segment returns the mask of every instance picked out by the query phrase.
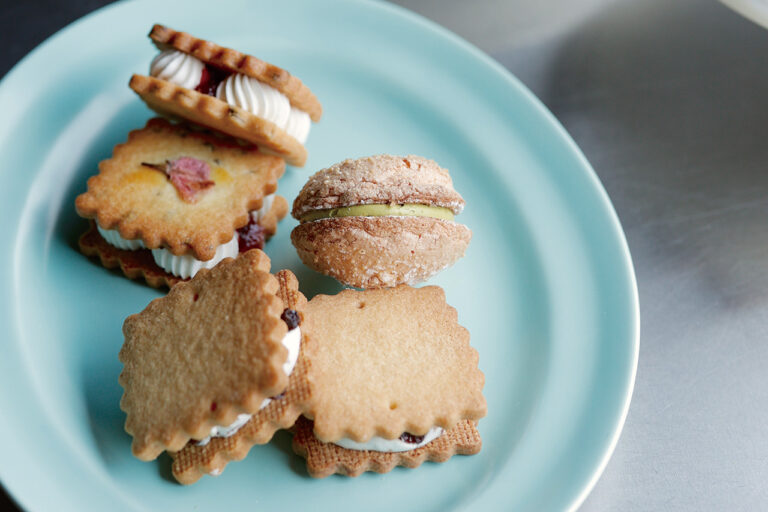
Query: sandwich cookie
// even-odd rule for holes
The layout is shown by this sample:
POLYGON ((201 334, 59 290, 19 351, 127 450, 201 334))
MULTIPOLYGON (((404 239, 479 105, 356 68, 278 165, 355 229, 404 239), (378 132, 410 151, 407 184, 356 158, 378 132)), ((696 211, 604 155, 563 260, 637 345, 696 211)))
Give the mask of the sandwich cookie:
POLYGON ((243 459, 253 445, 266 443, 270 440, 277 429, 287 429, 294 425, 301 412, 299 405, 309 400, 309 390, 306 376, 308 364, 301 351, 303 340, 301 326, 304 307, 307 301, 298 290, 298 283, 291 271, 283 270, 276 274, 280 287, 278 295, 282 301, 284 309, 282 317, 289 329, 288 338, 289 357, 282 367, 289 376, 287 389, 279 395, 265 400, 255 414, 240 414, 235 422, 225 427, 214 427, 205 439, 197 441, 189 441, 186 446, 179 451, 169 453, 173 459, 172 472, 175 478, 182 484, 191 484, 205 475, 219 476, 229 461, 243 459))
POLYGON ((330 276, 349 286, 366 289, 388 287, 422 281, 450 265, 463 256, 471 238, 471 231, 465 226, 454 221, 454 215, 460 213, 466 203, 454 189, 449 173, 434 161, 416 156, 401 157, 386 155, 380 155, 354 160, 346 160, 312 175, 293 203, 292 215, 301 223, 291 232, 291 240, 303 262, 314 270, 330 276))
POLYGON ((116 146, 111 158, 100 163, 99 174, 88 179, 88 191, 77 197, 75 204, 78 214, 92 221, 90 227, 78 242, 83 253, 89 256, 98 256, 105 267, 120 267, 128 278, 143 277, 152 287, 169 286, 194 276, 201 268, 210 268, 226 257, 233 257, 242 251, 263 247, 265 240, 275 233, 278 221, 287 214, 287 201, 275 194, 278 178, 284 173, 285 163, 278 157, 261 153, 255 146, 242 146, 233 139, 190 130, 182 125, 175 125, 163 119, 151 119, 145 128, 131 132, 126 143, 116 146))
POLYGON ((191 280, 174 286, 166 296, 154 300, 140 313, 128 317, 123 324, 124 344, 118 356, 124 367, 118 380, 124 391, 119 405, 126 414, 125 430, 133 437, 132 450, 137 458, 148 462, 164 451, 175 452, 183 449, 190 440, 202 441, 222 430, 227 430, 243 415, 255 415, 268 399, 284 392, 288 384, 285 364, 293 359, 292 339, 296 337, 295 327, 289 327, 283 318, 285 307, 279 296, 280 283, 269 271, 269 258, 259 249, 241 254, 237 259, 226 259, 211 270, 204 269, 191 280))
POLYGON ((365 471, 387 472, 397 465, 416 467, 426 460, 443 462, 455 454, 476 454, 482 445, 475 423, 486 414, 486 403, 482 393, 484 377, 478 366, 478 354, 469 344, 469 332, 457 323, 457 311, 446 304, 443 289, 433 286, 417 288, 402 285, 393 289, 360 291, 346 290, 334 296, 317 295, 305 307, 305 328, 312 340, 304 348, 310 366, 306 376, 312 393, 304 407, 304 417, 296 424, 293 448, 296 453, 306 458, 309 475, 322 478, 334 473, 356 476, 365 471))
POLYGON ((304 145, 312 122, 320 121, 323 107, 305 84, 285 70, 256 58, 160 25, 155 25, 149 35, 160 52, 150 64, 150 76, 134 74, 129 85, 149 107, 163 115, 185 119, 258 145, 264 151, 279 155, 292 165, 303 166, 307 155, 304 145))

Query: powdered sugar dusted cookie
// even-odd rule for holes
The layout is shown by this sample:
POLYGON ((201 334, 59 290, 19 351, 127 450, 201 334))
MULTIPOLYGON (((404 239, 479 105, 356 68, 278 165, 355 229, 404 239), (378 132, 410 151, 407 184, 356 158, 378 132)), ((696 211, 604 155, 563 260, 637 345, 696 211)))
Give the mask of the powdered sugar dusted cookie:
POLYGON ((416 468, 426 461, 437 462, 445 462, 454 455, 470 455, 478 453, 483 445, 474 422, 467 420, 462 420, 454 427, 443 432, 425 443, 426 438, 422 436, 403 435, 392 443, 393 446, 408 448, 401 451, 383 451, 372 449, 348 449, 333 443, 325 443, 318 440, 313 433, 313 422, 301 416, 296 424, 292 445, 295 452, 306 459, 308 472, 312 477, 323 478, 335 473, 355 477, 367 471, 387 473, 397 466, 416 468))
POLYGON ((306 159, 305 143, 312 121, 318 122, 322 114, 322 107, 312 92, 297 78, 285 70, 256 58, 160 25, 155 25, 149 36, 161 52, 150 64, 150 76, 133 75, 130 86, 151 108, 164 115, 182 118, 257 144, 263 149, 283 157, 292 165, 302 166, 306 159))
MULTIPOLYGON (((305 310, 305 329, 312 341, 304 348, 311 365, 307 377, 312 392, 304 408, 304 415, 314 420, 313 434, 321 443, 332 443, 346 449, 390 452, 409 451, 436 440, 465 420, 476 421, 486 415, 486 403, 482 393, 484 377, 478 366, 478 354, 469 344, 469 332, 457 323, 456 310, 446 304, 443 290, 438 287, 413 288, 403 285, 393 289, 360 291, 346 290, 334 296, 318 295, 309 302, 305 310)), ((388 462, 379 467, 390 468, 406 459, 386 458, 388 462)), ((321 476, 327 475, 329 466, 321 463, 316 473, 321 476)), ((369 468, 363 464, 345 472, 352 474, 369 468)), ((426 456, 419 455, 409 460, 422 462, 426 456)), ((336 465, 331 472, 339 470, 336 465)))
POLYGON ((223 258, 235 256, 242 250, 263 247, 264 240, 276 231, 277 221, 287 213, 287 202, 274 194, 285 165, 280 158, 259 152, 254 146, 242 146, 232 139, 192 130, 161 119, 151 119, 145 128, 131 132, 127 142, 116 147, 111 158, 100 163, 99 174, 88 179, 88 190, 76 199, 76 209, 81 216, 94 220, 97 233, 89 232, 80 241, 81 250, 89 255, 99 255, 105 267, 119 265, 130 278, 144 275, 153 286, 189 278, 202 268, 210 268, 223 258), (128 252, 148 254, 132 255, 128 252))
POLYGON ((174 286, 166 296, 152 301, 142 313, 128 317, 123 326, 125 341, 118 357, 124 366, 119 381, 124 390, 120 405, 127 415, 124 429, 133 436, 132 451, 141 460, 152 460, 164 450, 179 451, 192 439, 204 439, 215 429, 229 426, 242 414, 256 414, 265 399, 283 393, 289 381, 284 366, 291 353, 282 343, 290 331, 281 317, 285 309, 278 295, 279 281, 269 273, 269 260, 263 252, 254 250, 242 254, 236 259, 227 259, 213 269, 202 271, 191 280, 174 286))
POLYGON ((354 160, 346 160, 312 175, 294 202, 292 215, 301 222, 291 233, 291 239, 302 261, 314 270, 331 276, 348 285, 360 288, 377 288, 416 283, 424 280, 450 265, 463 256, 471 238, 471 231, 465 226, 454 221, 454 216, 463 209, 464 201, 454 189, 448 172, 433 161, 417 156, 399 157, 386 154, 354 160))
MULTIPOLYGON (((270 440, 277 429, 291 427, 301 413, 300 404, 309 400, 309 389, 306 377, 308 363, 300 352, 293 368, 288 363, 288 386, 284 393, 263 402, 260 409, 252 415, 240 415, 234 424, 225 429, 219 430, 201 441, 191 441, 180 451, 170 453, 173 458, 172 473, 177 480, 184 484, 192 484, 205 474, 217 476, 221 473, 229 461, 243 459, 254 444, 263 444, 270 440)), ((284 311, 282 317, 290 330, 286 338, 292 337, 301 340, 301 319, 306 301, 305 297, 298 291, 298 283, 295 277, 290 271, 283 270, 275 274, 280 284, 279 296, 283 303, 284 311)), ((294 339, 290 339, 290 343, 297 353, 300 348, 294 339)))

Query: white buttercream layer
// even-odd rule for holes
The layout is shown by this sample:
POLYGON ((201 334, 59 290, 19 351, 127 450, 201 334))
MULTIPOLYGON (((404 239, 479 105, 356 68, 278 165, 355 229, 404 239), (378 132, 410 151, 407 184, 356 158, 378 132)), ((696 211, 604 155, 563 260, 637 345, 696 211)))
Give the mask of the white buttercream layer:
POLYGON ((442 435, 444 431, 439 427, 434 427, 429 430, 420 443, 407 443, 398 438, 396 439, 387 439, 379 437, 374 437, 366 442, 356 442, 347 438, 343 438, 333 443, 349 450, 366 450, 382 452, 404 452, 419 448, 427 444, 442 435))
POLYGON ((235 234, 230 241, 217 247, 214 257, 210 260, 204 261, 199 260, 190 255, 174 255, 168 250, 164 248, 154 249, 152 251, 153 258, 157 265, 167 272, 183 279, 191 278, 198 272, 204 268, 208 269, 212 268, 222 260, 228 257, 236 257, 239 252, 238 236, 235 234))
POLYGON ((205 63, 192 56, 178 50, 168 49, 157 55, 153 60, 150 66, 150 75, 154 77, 168 81, 189 89, 195 89, 199 84, 201 80, 205 63))
POLYGON ((274 202, 275 196, 274 193, 268 195, 264 197, 262 201, 262 205, 260 209, 251 211, 250 214, 252 221, 256 223, 260 222, 270 211, 274 202))
MULTIPOLYGON (((288 357, 283 365, 283 369, 287 376, 290 376, 296 364, 300 350, 301 338, 301 332, 299 326, 287 332, 281 342, 288 351, 288 357)), ((197 445, 203 446, 209 443, 212 437, 229 437, 233 435, 243 426, 249 421, 252 415, 246 414, 240 414, 234 422, 227 426, 216 426, 212 428, 209 436, 197 442, 197 445)), ((266 407, 272 400, 272 398, 265 398, 259 409, 266 407)))
POLYGON ((109 244, 119 249, 126 250, 135 250, 145 248, 145 245, 141 239, 124 239, 117 230, 106 230, 97 225, 97 230, 104 240, 109 244))
POLYGON ((254 78, 241 74, 232 74, 219 84, 216 93, 216 97, 229 104, 243 109, 257 116, 273 123, 304 144, 309 133, 310 119, 307 113, 291 106, 290 102, 286 96, 276 89, 254 78))

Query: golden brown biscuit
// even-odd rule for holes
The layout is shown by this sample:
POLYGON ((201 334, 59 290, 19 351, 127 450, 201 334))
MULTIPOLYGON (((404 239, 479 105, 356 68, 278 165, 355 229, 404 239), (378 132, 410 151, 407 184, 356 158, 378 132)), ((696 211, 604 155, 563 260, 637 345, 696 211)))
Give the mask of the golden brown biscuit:
POLYGON ((405 432, 419 436, 436 427, 451 429, 461 420, 477 421, 486 414, 486 403, 482 393, 484 377, 478 366, 478 354, 469 344, 469 332, 457 323, 457 311, 446 303, 443 289, 434 286, 415 288, 403 285, 393 289, 360 291, 346 290, 334 296, 317 295, 306 305, 304 326, 313 340, 305 348, 305 355, 311 364, 308 379, 312 392, 303 414, 313 420, 315 436, 323 442, 333 442, 343 438, 365 443, 374 436, 392 440, 405 432))
POLYGON ((471 231, 465 226, 454 221, 453 217, 463 209, 464 201, 454 189, 448 172, 433 161, 417 156, 396 157, 388 154, 353 160, 347 160, 316 173, 310 178, 294 201, 292 215, 301 222, 291 233, 291 240, 303 262, 312 269, 333 277, 347 285, 359 288, 379 288, 421 282, 450 265, 463 256, 471 238, 471 231))
MULTIPOLYGON (((243 459, 254 444, 263 444, 269 441, 278 429, 291 427, 302 412, 298 405, 309 400, 309 390, 306 376, 308 363, 301 353, 295 367, 289 378, 286 391, 252 416, 246 424, 229 437, 214 437, 206 444, 202 446, 191 440, 181 451, 170 453, 173 459, 172 472, 175 478, 182 484, 192 484, 205 474, 219 475, 230 461, 243 459)), ((285 309, 296 310, 301 318, 307 299, 299 292, 297 279, 290 271, 282 270, 276 274, 280 287, 279 295, 285 309)))
POLYGON ((258 145, 263 152, 268 152, 284 159, 290 164, 299 167, 305 164, 307 156, 306 150, 302 144, 270 121, 260 118, 241 108, 226 103, 212 96, 206 95, 157 78, 140 75, 132 75, 129 85, 151 109, 160 114, 175 119, 183 119, 258 145))
POLYGON ((254 57, 193 36, 185 32, 177 31, 159 24, 154 24, 149 36, 158 48, 162 50, 173 48, 193 56, 202 61, 232 73, 239 73, 249 76, 267 84, 285 94, 292 105, 308 113, 313 121, 318 122, 322 115, 322 106, 310 89, 299 79, 283 69, 254 57))
POLYGON ((296 423, 292 445, 295 452, 306 459, 308 472, 312 477, 323 478, 335 473, 353 477, 358 476, 367 470, 385 474, 397 466, 416 468, 425 461, 444 462, 454 455, 470 455, 478 453, 483 445, 474 422, 467 420, 460 421, 451 429, 447 430, 439 437, 422 447, 403 452, 383 452, 368 450, 350 450, 334 444, 319 441, 313 433, 313 422, 302 416, 296 423))
POLYGON ((159 113, 188 120, 258 145, 264 150, 282 157, 292 165, 303 166, 306 160, 306 151, 302 142, 287 132, 288 128, 263 117, 265 111, 249 111, 250 103, 228 103, 215 96, 216 85, 230 75, 237 74, 252 78, 282 94, 291 106, 306 113, 312 121, 318 122, 322 114, 322 106, 312 92, 297 78, 285 70, 256 58, 160 25, 155 25, 149 36, 161 51, 169 49, 185 53, 201 62, 201 75, 195 88, 184 82, 174 83, 172 77, 163 75, 163 79, 133 74, 129 85, 151 108, 159 113))
POLYGON ((211 270, 202 270, 192 280, 175 285, 166 296, 154 300, 140 313, 128 317, 123 326, 125 341, 118 357, 124 366, 118 381, 124 390, 120 405, 126 413, 125 430, 133 436, 132 449, 135 456, 143 460, 152 460, 164 450, 179 451, 192 439, 203 439, 214 426, 231 424, 239 414, 252 414, 258 411, 263 400, 285 390, 288 380, 282 366, 289 352, 281 343, 288 330, 282 318, 283 303, 278 296, 279 282, 269 273, 270 259, 258 249, 241 254, 237 259, 226 259, 211 270))
POLYGON ((242 147, 232 140, 190 130, 162 119, 151 119, 143 129, 131 131, 127 143, 117 145, 111 158, 100 163, 99 173, 88 180, 88 191, 77 197, 75 205, 78 213, 85 218, 94 219, 104 229, 117 231, 123 239, 141 239, 148 249, 166 248, 175 255, 189 254, 200 260, 211 260, 218 246, 231 240, 234 232, 248 223, 250 211, 260 208, 263 198, 277 189, 277 179, 284 173, 284 162, 278 158, 261 153, 253 147, 242 147), (178 187, 160 170, 153 167, 189 157, 207 164, 213 185, 202 192, 200 198, 193 202, 184 200, 178 187))

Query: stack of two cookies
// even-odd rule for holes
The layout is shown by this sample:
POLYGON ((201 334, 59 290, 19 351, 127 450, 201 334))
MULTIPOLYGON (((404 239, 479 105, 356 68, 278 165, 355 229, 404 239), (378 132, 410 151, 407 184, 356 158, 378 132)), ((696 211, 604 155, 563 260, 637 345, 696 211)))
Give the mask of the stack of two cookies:
POLYGON ((247 249, 262 248, 288 210, 287 200, 275 194, 278 180, 285 172, 285 163, 302 166, 306 159, 305 143, 312 121, 320 120, 322 106, 301 80, 262 60, 156 24, 149 35, 161 53, 150 63, 150 76, 134 75, 129 86, 156 112, 180 122, 174 123, 162 118, 151 119, 144 128, 130 132, 127 143, 117 145, 111 158, 100 163, 98 175, 89 178, 87 191, 75 200, 79 215, 91 220, 91 227, 80 240, 81 250, 87 255, 98 256, 105 267, 120 267, 128 278, 144 278, 151 286, 172 285, 247 249))
POLYGON ((293 445, 296 452, 306 457, 310 474, 320 477, 335 472, 354 476, 364 470, 387 471, 396 465, 418 466, 424 459, 442 461, 454 453, 471 454, 480 450, 481 443, 475 422, 487 412, 481 392, 484 379, 478 368, 478 353, 469 347, 469 333, 457 323, 457 312, 445 303, 445 293, 437 286, 413 288, 409 285, 423 281, 458 260, 464 253, 472 236, 470 230, 453 219, 464 208, 464 200, 455 190, 448 171, 431 160, 416 156, 379 155, 342 162, 313 174, 294 202, 292 215, 300 221, 290 236, 304 264, 361 291, 347 290, 335 296, 316 296, 307 305, 307 320, 312 339, 306 350, 322 371, 308 373, 314 400, 297 425, 293 445))
POLYGON ((469 344, 469 333, 457 323, 457 312, 446 304, 442 290, 436 287, 414 288, 403 286, 390 290, 346 291, 334 296, 319 295, 307 303, 293 274, 285 270, 271 276, 267 255, 257 250, 242 254, 173 287, 167 296, 154 300, 144 311, 125 320, 125 342, 119 356, 125 367, 119 379, 125 391, 120 405, 127 414, 125 430, 133 436, 133 453, 142 460, 152 460, 165 450, 173 457, 172 472, 178 481, 189 485, 204 475, 219 475, 229 461, 243 459, 253 445, 267 443, 278 429, 293 428, 295 453, 305 457, 309 474, 317 478, 336 473, 355 476, 365 471, 387 472, 397 465, 416 467, 426 460, 443 462, 455 454, 474 454, 482 445, 474 423, 485 415, 486 405, 481 392, 484 378, 478 367, 478 354, 469 344))

